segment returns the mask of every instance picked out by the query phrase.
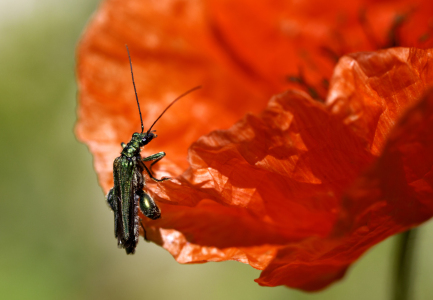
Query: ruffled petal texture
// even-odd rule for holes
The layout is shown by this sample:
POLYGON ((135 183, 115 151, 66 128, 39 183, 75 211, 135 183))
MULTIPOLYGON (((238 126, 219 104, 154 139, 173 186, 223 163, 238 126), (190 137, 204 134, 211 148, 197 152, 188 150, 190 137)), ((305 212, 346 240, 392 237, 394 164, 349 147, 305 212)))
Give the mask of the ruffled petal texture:
POLYGON ((342 277, 347 267, 369 248, 389 236, 417 225, 431 217, 433 213, 433 207, 430 172, 433 165, 431 114, 428 109, 433 94, 422 97, 426 86, 433 83, 433 73, 422 72, 433 67, 431 57, 433 51, 404 48, 397 48, 373 53, 359 53, 344 57, 337 68, 326 105, 322 105, 302 92, 290 91, 273 97, 267 108, 260 116, 248 115, 227 131, 217 131, 201 138, 190 147, 191 168, 176 180, 153 189, 154 197, 164 203, 161 207, 170 214, 159 221, 149 222, 157 233, 157 228, 176 230, 156 240, 174 254, 182 253, 180 262, 198 262, 208 260, 235 259, 247 262, 264 271, 257 281, 263 285, 274 286, 283 284, 307 290, 317 290, 342 277), (265 247, 271 254, 261 263, 247 259, 265 247), (181 236, 184 243, 172 242, 174 233, 181 236), (226 250, 225 254, 209 251, 209 247, 226 250), (189 244, 206 246, 201 253, 189 244), (244 256, 233 250, 237 246, 244 256), (389 91, 384 91, 384 85, 388 86, 389 91), (359 91, 355 98, 353 91, 359 91))
POLYGON ((88 145, 95 158, 95 168, 105 193, 113 186, 112 163, 121 151, 120 143, 128 140, 140 126, 124 43, 130 47, 145 127, 150 125, 170 101, 189 88, 201 83, 204 87, 171 108, 155 127, 160 137, 142 150, 144 156, 163 151, 168 155, 156 165, 157 176, 170 175, 173 180, 157 184, 148 180, 146 188, 161 208, 163 218, 156 220, 142 219, 148 238, 166 249, 181 263, 199 263, 208 261, 239 260, 263 271, 257 283, 268 286, 284 285, 310 291, 321 289, 343 276, 348 266, 373 245, 394 234, 418 225, 433 216, 432 185, 433 150, 432 131, 433 93, 427 89, 433 82, 433 51, 413 48, 395 48, 373 52, 361 52, 343 56, 350 51, 371 50, 387 46, 391 42, 421 47, 430 44, 428 24, 432 9, 430 2, 386 1, 358 1, 348 4, 338 1, 302 1, 296 5, 285 1, 265 1, 251 5, 245 1, 167 1, 111 0, 104 2, 85 34, 78 50, 78 74, 80 94, 79 120, 76 128, 77 136, 88 145), (369 20, 378 20, 375 36, 369 36, 369 20), (296 75, 298 89, 286 90, 293 84, 286 79, 296 75), (395 28, 396 17, 404 14, 403 21, 395 28))
POLYGON ((433 115, 433 90, 426 91, 423 84, 433 84, 433 75, 430 71, 424 72, 419 70, 429 70, 433 65, 431 59, 432 51, 399 48, 373 53, 360 53, 345 57, 340 62, 336 69, 334 80, 327 103, 330 112, 356 133, 373 154, 380 148, 379 156, 347 187, 341 196, 340 208, 337 220, 330 235, 325 239, 306 240, 302 245, 290 245, 279 251, 274 259, 262 273, 257 282, 264 285, 275 285, 286 284, 307 290, 319 289, 342 277, 350 264, 373 245, 396 233, 404 231, 429 219, 433 214, 432 183, 431 172, 433 165, 431 152, 433 145, 432 129, 433 115), (357 91, 363 96, 354 101, 350 81, 341 85, 339 72, 350 72, 353 77, 357 91), (381 104, 381 108, 363 109, 362 118, 358 118, 360 111, 356 109, 369 97, 365 95, 372 95, 367 104, 381 104), (371 65, 387 63, 388 59, 395 61, 386 68, 377 67, 377 72, 372 72, 371 65), (363 133, 362 128, 374 131, 373 139, 363 133), (389 87, 389 92, 379 94, 385 84, 389 87), (339 95, 340 107, 332 96, 339 95), (358 121, 363 122, 365 127, 359 127, 358 121), (349 92, 343 96, 341 92, 345 90, 349 92), (342 112, 348 113, 342 119, 342 112), (369 127, 365 124, 376 124, 369 127))

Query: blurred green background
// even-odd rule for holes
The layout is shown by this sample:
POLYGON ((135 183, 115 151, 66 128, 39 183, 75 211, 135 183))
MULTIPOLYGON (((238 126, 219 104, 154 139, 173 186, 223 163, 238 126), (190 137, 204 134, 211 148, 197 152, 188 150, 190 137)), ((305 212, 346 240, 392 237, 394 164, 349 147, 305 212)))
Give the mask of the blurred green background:
MULTIPOLYGON (((310 294, 282 287, 268 288, 258 286, 253 280, 261 273, 247 265, 235 262, 213 263, 198 265, 179 265, 164 249, 141 240, 135 256, 126 256, 123 250, 117 249, 113 233, 113 217, 104 200, 104 196, 98 185, 92 165, 92 158, 86 147, 75 140, 73 129, 76 117, 75 48, 81 32, 98 4, 95 0, 60 1, 56 0, 0 0, 0 161, 0 299, 254 299, 389 299, 394 269, 396 238, 389 239, 368 252, 348 273, 346 278, 323 292, 310 294)), ((430 250, 433 246, 433 222, 422 226, 416 242, 413 299, 433 299, 433 258, 430 250)))

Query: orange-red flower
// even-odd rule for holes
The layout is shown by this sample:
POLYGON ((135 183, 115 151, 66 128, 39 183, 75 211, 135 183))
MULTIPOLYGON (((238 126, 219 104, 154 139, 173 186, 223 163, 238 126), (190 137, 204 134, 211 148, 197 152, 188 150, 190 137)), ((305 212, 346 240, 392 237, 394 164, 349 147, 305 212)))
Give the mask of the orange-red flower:
POLYGON ((173 181, 156 184, 149 181, 146 188, 162 209, 162 218, 155 221, 144 219, 147 237, 165 248, 181 263, 229 260, 243 261, 263 271, 257 282, 262 285, 286 285, 306 290, 318 290, 343 276, 348 266, 370 247, 389 236, 415 226, 433 216, 432 186, 433 148, 433 92, 425 92, 433 82, 433 51, 413 48, 399 48, 346 55, 350 52, 375 49, 393 45, 426 47, 432 44, 430 25, 433 5, 426 1, 357 1, 348 3, 341 1, 302 1, 295 4, 284 1, 264 1, 253 5, 246 1, 179 1, 109 0, 103 4, 86 31, 78 51, 78 74, 80 93, 78 137, 88 145, 95 158, 95 167, 105 193, 113 186, 112 162, 120 153, 120 143, 128 141, 132 133, 139 130, 139 121, 124 43, 129 43, 144 120, 148 127, 168 103, 190 87, 201 83, 204 88, 175 105, 156 126, 159 138, 143 149, 143 156, 166 150, 168 156, 158 164, 157 176, 170 175, 173 181), (297 87, 309 92, 288 89, 294 82, 297 87))

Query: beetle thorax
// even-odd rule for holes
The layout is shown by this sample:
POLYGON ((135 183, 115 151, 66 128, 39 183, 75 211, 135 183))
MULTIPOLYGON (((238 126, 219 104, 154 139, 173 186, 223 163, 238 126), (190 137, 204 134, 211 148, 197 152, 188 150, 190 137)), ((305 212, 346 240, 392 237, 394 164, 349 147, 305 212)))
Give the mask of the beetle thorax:
POLYGON ((121 154, 128 157, 138 156, 141 150, 140 148, 148 144, 152 139, 156 137, 156 135, 152 132, 148 132, 144 133, 134 133, 130 141, 124 148, 121 154))
POLYGON ((124 148, 121 154, 127 157, 132 157, 137 156, 140 152, 141 151, 139 142, 134 140, 131 140, 124 148))

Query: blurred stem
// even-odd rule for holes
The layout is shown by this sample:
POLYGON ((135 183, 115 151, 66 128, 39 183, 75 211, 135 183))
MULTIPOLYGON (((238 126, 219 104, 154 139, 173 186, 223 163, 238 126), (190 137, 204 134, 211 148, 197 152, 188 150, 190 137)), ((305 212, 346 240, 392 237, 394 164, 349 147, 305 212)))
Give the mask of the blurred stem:
POLYGON ((403 233, 398 236, 397 249, 396 263, 394 283, 394 290, 393 300, 406 300, 410 299, 411 277, 412 273, 413 261, 415 249, 415 242, 417 233, 417 229, 412 229, 403 233))

